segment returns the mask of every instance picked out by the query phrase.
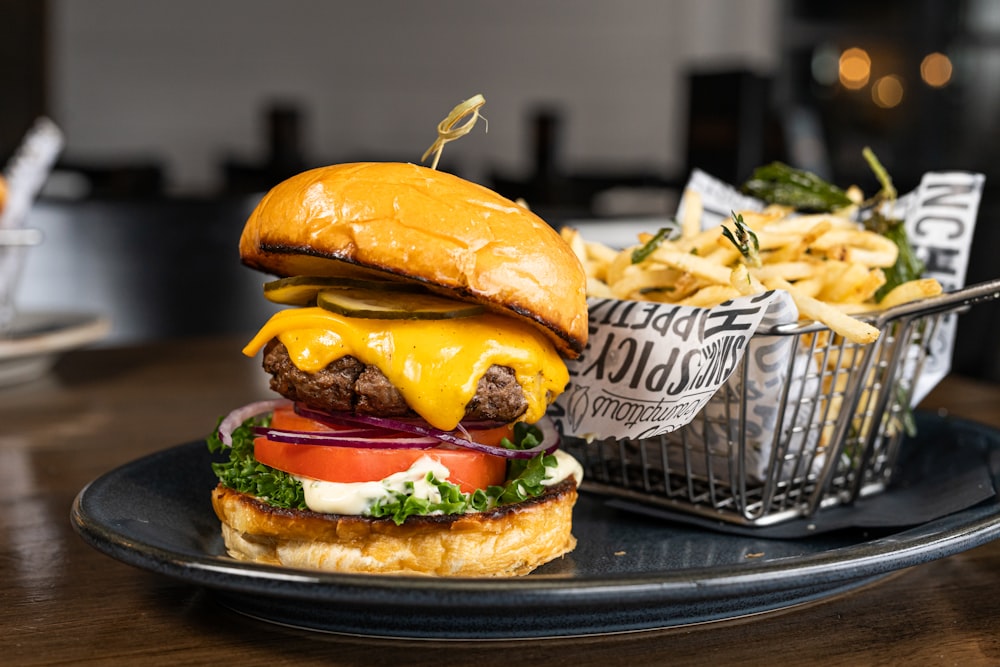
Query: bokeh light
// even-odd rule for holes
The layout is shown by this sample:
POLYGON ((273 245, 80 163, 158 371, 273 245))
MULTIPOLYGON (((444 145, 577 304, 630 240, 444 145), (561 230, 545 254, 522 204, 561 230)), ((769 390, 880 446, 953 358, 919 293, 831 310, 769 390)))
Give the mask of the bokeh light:
POLYGON ((871 72, 871 60, 868 54, 864 49, 853 47, 845 50, 841 53, 839 61, 839 80, 845 88, 856 90, 864 87, 868 82, 871 72))
POLYGON ((816 48, 812 55, 810 66, 811 72, 813 77, 816 82, 824 86, 831 86, 837 83, 839 75, 839 58, 840 54, 839 50, 831 44, 825 44, 816 48))
POLYGON ((921 77, 924 82, 931 87, 938 88, 946 86, 950 82, 952 75, 952 64, 950 59, 943 53, 936 52, 926 55, 921 63, 920 68, 921 77))
POLYGON ((902 79, 893 73, 879 78, 875 82, 872 87, 872 99, 875 104, 882 108, 893 108, 900 104, 904 95, 904 88, 902 79))

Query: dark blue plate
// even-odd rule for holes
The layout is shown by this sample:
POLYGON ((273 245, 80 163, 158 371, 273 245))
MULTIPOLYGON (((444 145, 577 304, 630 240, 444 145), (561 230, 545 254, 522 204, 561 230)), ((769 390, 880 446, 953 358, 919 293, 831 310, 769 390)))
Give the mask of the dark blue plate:
MULTIPOLYGON (((719 620, 790 607, 849 591, 895 571, 978 546, 1000 535, 1000 503, 996 498, 908 529, 844 530, 805 539, 785 540, 722 533, 660 520, 616 509, 594 494, 583 493, 575 511, 574 532, 579 542, 577 550, 525 577, 513 579, 447 579, 322 573, 242 563, 226 557, 209 497, 216 482, 209 466, 214 457, 197 441, 150 455, 107 473, 84 488, 74 502, 70 519, 83 539, 98 550, 125 563, 210 589, 224 605, 244 614, 269 621, 314 630, 367 636, 436 639, 513 639, 631 632, 719 620)), ((922 415, 920 433, 907 447, 975 447, 989 457, 1000 450, 1000 432, 976 424, 922 415)))

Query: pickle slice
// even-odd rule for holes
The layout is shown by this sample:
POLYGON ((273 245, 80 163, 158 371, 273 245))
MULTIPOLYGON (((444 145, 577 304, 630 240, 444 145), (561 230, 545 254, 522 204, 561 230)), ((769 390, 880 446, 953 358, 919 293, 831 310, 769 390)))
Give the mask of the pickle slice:
POLYGON ((273 302, 285 305, 306 306, 315 304, 318 293, 324 289, 343 288, 360 288, 385 291, 412 292, 424 292, 422 285, 392 281, 372 280, 344 277, 302 276, 291 276, 264 283, 263 289, 265 298, 273 302))
POLYGON ((323 308, 349 317, 375 319, 448 319, 474 316, 484 312, 484 307, 478 304, 461 302, 425 293, 399 293, 382 290, 358 287, 329 289, 321 290, 317 296, 317 305, 323 308))

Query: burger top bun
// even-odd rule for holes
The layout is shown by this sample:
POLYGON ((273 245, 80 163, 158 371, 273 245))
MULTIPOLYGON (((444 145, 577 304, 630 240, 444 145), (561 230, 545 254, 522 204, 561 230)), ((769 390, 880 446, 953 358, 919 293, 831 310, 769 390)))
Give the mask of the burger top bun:
POLYGON ((444 172, 406 163, 350 163, 307 170, 275 186, 260 202, 247 221, 240 242, 241 259, 247 266, 278 276, 301 275, 371 277, 390 275, 420 282, 456 297, 477 301, 498 312, 518 315, 543 328, 563 355, 576 358, 587 342, 586 276, 579 260, 558 233, 532 212, 486 188, 444 172))

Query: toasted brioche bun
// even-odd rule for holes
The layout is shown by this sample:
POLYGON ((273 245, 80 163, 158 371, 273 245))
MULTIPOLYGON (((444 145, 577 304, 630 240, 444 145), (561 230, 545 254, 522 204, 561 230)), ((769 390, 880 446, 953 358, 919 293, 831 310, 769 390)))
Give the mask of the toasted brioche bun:
POLYGON ((250 267, 279 276, 306 275, 368 277, 387 275, 419 282, 454 297, 476 301, 496 311, 523 318, 544 330, 564 356, 575 358, 585 347, 587 336, 586 276, 579 260, 557 232, 530 211, 488 189, 444 172, 406 163, 350 163, 308 170, 277 185, 265 196, 247 220, 240 242, 241 260, 250 267))
POLYGON ((475 577, 523 575, 575 548, 576 539, 571 534, 572 509, 577 497, 575 482, 567 479, 540 497, 482 513, 459 515, 411 517, 400 526, 390 520, 274 508, 259 500, 221 485, 212 492, 213 507, 222 524, 222 534, 229 555, 239 560, 299 568, 356 573, 475 577))

